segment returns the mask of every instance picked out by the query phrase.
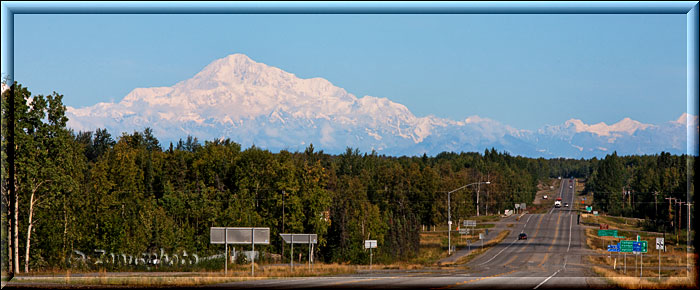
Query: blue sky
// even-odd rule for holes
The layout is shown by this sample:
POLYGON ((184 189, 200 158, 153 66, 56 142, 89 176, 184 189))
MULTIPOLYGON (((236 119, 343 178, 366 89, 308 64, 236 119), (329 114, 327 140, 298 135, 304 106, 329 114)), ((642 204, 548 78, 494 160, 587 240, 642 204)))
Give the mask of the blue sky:
POLYGON ((417 116, 433 115, 458 120, 474 115, 490 118, 520 129, 534 129, 576 118, 590 124, 601 122, 611 124, 627 117, 646 123, 658 123, 674 120, 686 111, 686 15, 666 14, 662 15, 15 15, 15 79, 35 93, 46 94, 56 91, 65 95, 65 105, 80 107, 111 101, 117 102, 133 89, 139 87, 169 86, 193 76, 212 61, 234 53, 244 53, 256 61, 280 68, 303 78, 322 77, 360 97, 367 95, 387 98, 405 105, 417 116))

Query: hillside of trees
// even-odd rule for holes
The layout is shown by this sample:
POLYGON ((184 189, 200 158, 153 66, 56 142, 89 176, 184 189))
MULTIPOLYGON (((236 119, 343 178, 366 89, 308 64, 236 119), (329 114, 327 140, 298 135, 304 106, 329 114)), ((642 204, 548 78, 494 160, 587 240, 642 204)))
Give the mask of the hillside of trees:
POLYGON ((447 192, 470 183, 490 181, 489 185, 472 186, 451 194, 452 221, 476 216, 476 190, 480 192, 480 214, 496 214, 512 207, 514 202, 533 202, 538 182, 557 176, 585 178, 589 180, 586 190, 595 194, 597 207, 612 214, 655 219, 668 215, 665 197, 685 197, 686 185, 693 186, 686 175, 686 156, 657 155, 618 157, 615 153, 601 160, 525 158, 490 149, 480 153, 441 153, 436 156, 392 157, 350 148, 340 155, 327 154, 310 144, 304 152, 273 152, 255 147, 245 148, 230 139, 199 141, 196 137, 186 136, 175 144, 160 144, 150 129, 114 135, 104 129, 88 132, 75 132, 68 128, 62 94, 32 95, 27 88, 15 84, 15 98, 6 90, 2 95, 2 240, 4 266, 18 258, 21 271, 71 268, 71 258, 78 252, 94 255, 96 249, 108 254, 140 256, 144 253, 189 253, 201 258, 223 253, 223 246, 210 244, 209 227, 269 227, 272 241, 261 250, 279 254, 283 246, 279 233, 318 233, 319 243, 314 254, 317 260, 331 262, 367 263, 369 258, 363 248, 362 240, 375 238, 381 246, 375 251, 375 261, 386 262, 408 260, 418 252, 419 232, 422 226, 445 225, 447 220, 447 192), (17 240, 9 239, 13 227, 9 224, 10 186, 16 191, 17 240), (14 133, 14 156, 8 148, 10 131, 14 133), (9 179, 9 165, 14 167, 14 180, 9 179), (658 193, 658 210, 652 202, 658 193), (630 190, 631 196, 622 195, 623 190, 630 190), (10 125, 12 113, 14 117, 14 129, 10 125), (18 254, 12 255, 10 249, 17 249, 18 254))
POLYGON ((659 155, 647 156, 619 156, 615 153, 609 155, 598 163, 587 182, 585 192, 591 192, 594 196, 594 207, 610 215, 641 218, 646 220, 645 228, 654 231, 671 231, 675 228, 686 229, 688 212, 686 200, 694 201, 694 178, 695 168, 694 157, 685 155, 676 156, 663 152, 659 155))

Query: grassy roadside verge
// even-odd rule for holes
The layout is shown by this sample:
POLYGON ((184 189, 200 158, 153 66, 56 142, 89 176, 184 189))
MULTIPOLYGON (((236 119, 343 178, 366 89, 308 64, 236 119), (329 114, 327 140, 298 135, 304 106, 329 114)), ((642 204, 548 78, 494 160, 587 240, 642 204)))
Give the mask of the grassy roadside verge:
MULTIPOLYGON (((656 233, 636 232, 636 228, 628 225, 625 229, 619 230, 619 235, 625 236, 624 240, 635 240, 638 233, 641 240, 645 240, 649 243, 648 253, 644 254, 642 279, 639 275, 638 262, 635 255, 629 254, 625 262, 622 255, 607 252, 607 245, 617 243, 620 239, 612 237, 597 237, 597 229, 585 229, 585 244, 596 253, 586 257, 586 262, 591 265, 592 271, 597 275, 607 280, 617 287, 637 289, 661 289, 684 288, 697 288, 697 273, 687 273, 685 267, 691 259, 691 265, 695 265, 697 258, 697 254, 689 254, 684 251, 671 250, 659 253, 654 246, 656 233), (624 263, 627 263, 627 273, 623 272, 624 263), (659 269, 660 265, 662 279, 658 279, 659 269)), ((596 220, 605 222, 612 221, 610 228, 614 225, 619 225, 620 220, 605 218, 596 220)), ((698 268, 692 268, 694 272, 698 268)))
POLYGON ((664 277, 660 280, 654 276, 653 271, 644 271, 644 277, 641 278, 622 275, 616 271, 597 266, 593 266, 592 271, 605 279, 616 287, 632 289, 667 289, 690 288, 697 288, 697 273, 693 273, 686 275, 684 270, 682 273, 676 273, 670 277, 664 277))
POLYGON ((448 263, 442 264, 446 266, 451 265, 461 265, 465 264, 487 251, 493 246, 500 243, 508 236, 510 232, 509 230, 505 230, 500 233, 497 237, 485 243, 482 249, 479 244, 474 244, 475 249, 473 250, 467 255, 459 259, 453 263, 448 263))
MULTIPOLYGON (((165 273, 159 277, 157 272, 147 276, 132 276, 140 273, 124 273, 114 274, 103 271, 91 276, 84 276, 76 277, 69 272, 49 277, 42 277, 30 276, 16 276, 12 283, 22 284, 27 283, 34 283, 76 285, 97 285, 150 287, 191 286, 264 279, 271 279, 293 277, 307 277, 349 274, 355 273, 359 270, 368 267, 364 265, 324 264, 315 264, 310 271, 305 264, 296 266, 293 271, 287 265, 263 266, 256 266, 255 277, 250 276, 250 266, 237 265, 230 268, 227 276, 222 271, 216 272, 201 272, 179 273, 175 275, 165 273)), ((401 264, 391 265, 376 265, 372 269, 381 269, 385 268, 394 269, 410 269, 412 265, 401 264)))

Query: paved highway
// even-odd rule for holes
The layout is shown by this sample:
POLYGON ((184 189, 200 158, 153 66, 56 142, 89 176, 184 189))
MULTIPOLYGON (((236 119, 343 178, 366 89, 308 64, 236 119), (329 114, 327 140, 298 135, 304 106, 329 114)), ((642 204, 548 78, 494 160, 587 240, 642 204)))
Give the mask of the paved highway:
POLYGON ((607 287, 604 281, 598 278, 585 266, 582 258, 588 251, 585 246, 584 232, 577 222, 577 213, 571 209, 574 205, 575 180, 562 179, 558 196, 562 198, 562 203, 568 203, 570 207, 553 208, 545 214, 525 214, 513 227, 508 237, 500 243, 468 263, 466 269, 454 269, 388 270, 368 271, 346 276, 297 278, 274 279, 220 284, 213 287, 232 288, 282 288, 286 289, 301 288, 390 288, 396 289, 413 288, 448 289, 469 288, 509 289, 508 288, 540 289, 570 287, 581 288, 603 288, 607 287), (518 236, 522 231, 528 235, 528 240, 518 240, 518 236))

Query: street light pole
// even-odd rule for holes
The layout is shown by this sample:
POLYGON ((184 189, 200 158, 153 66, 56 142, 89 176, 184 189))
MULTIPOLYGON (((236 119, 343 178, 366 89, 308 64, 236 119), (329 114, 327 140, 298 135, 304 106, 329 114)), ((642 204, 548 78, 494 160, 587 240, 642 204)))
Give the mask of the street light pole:
POLYGON ((477 216, 479 216, 479 196, 480 188, 481 187, 477 186, 477 202, 476 204, 477 216))
POLYGON ((451 218, 451 207, 450 196, 451 192, 448 192, 448 255, 451 255, 451 223, 452 225, 451 218))
MULTIPOLYGON (((451 193, 465 188, 472 185, 485 183, 483 184, 490 184, 490 180, 485 182, 479 182, 468 184, 448 192, 448 255, 451 255, 451 223, 452 225, 451 218, 451 193)), ((477 192, 477 217, 478 215, 478 190, 477 192)))

